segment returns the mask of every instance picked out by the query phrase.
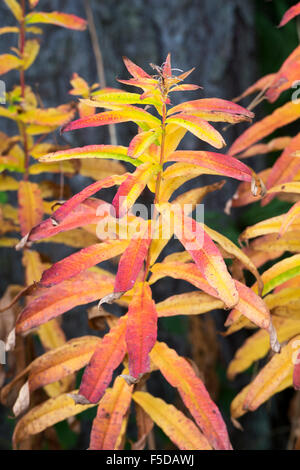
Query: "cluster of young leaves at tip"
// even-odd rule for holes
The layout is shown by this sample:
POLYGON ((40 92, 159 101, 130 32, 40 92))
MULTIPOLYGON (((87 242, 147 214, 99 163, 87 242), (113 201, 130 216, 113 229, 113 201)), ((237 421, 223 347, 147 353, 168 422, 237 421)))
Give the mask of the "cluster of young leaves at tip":
MULTIPOLYGON (((176 150, 187 130, 219 150, 225 141, 208 121, 235 123, 252 120, 253 113, 237 104, 220 99, 200 99, 184 102, 168 109, 170 92, 194 90, 199 86, 181 83, 193 70, 174 77, 169 54, 162 67, 154 66, 155 74, 150 75, 125 57, 124 62, 132 78, 119 82, 142 89, 143 93, 129 93, 113 87, 91 92, 90 97, 80 100, 81 106, 107 109, 99 113, 83 117, 64 126, 63 131, 133 121, 140 130, 127 147, 114 145, 92 145, 49 153, 39 159, 43 165, 79 159, 117 159, 131 163, 136 169, 131 173, 111 175, 92 184, 68 200, 26 234, 16 248, 21 249, 45 238, 66 234, 68 230, 86 227, 95 234, 97 225, 105 228, 110 222, 111 237, 82 249, 54 264, 44 271, 39 282, 34 285, 34 296, 19 315, 15 329, 16 335, 23 335, 75 307, 100 299, 100 311, 94 306, 89 312, 90 322, 105 317, 110 330, 102 339, 91 336, 71 340, 64 345, 39 357, 22 373, 29 378, 20 391, 15 408, 23 412, 28 405, 31 393, 40 387, 65 378, 86 365, 79 390, 63 394, 31 409, 18 422, 14 435, 14 446, 27 437, 92 406, 98 406, 97 415, 93 423, 90 442, 90 449, 122 449, 124 445, 131 400, 135 402, 139 440, 132 447, 144 449, 146 437, 156 422, 180 449, 231 449, 226 427, 218 409, 211 399, 203 383, 189 362, 164 343, 157 341, 157 318, 178 315, 196 315, 218 308, 232 309, 229 317, 244 316, 269 333, 272 348, 278 352, 279 347, 269 311, 259 295, 263 287, 261 278, 254 264, 246 254, 227 238, 192 218, 183 210, 186 203, 194 207, 209 193, 222 187, 223 182, 191 190, 174 199, 173 192, 188 180, 204 174, 223 175, 251 184, 254 194, 260 194, 262 187, 260 180, 248 166, 231 156, 217 152, 176 150), (194 420, 187 417, 173 406, 146 392, 146 383, 149 373, 158 369, 179 394, 194 420), (153 299, 151 285, 167 276, 187 281, 198 289, 192 292, 174 295, 156 304, 153 299), (232 278, 227 269, 224 258, 235 258, 256 277, 254 290, 232 278), (155 208, 153 220, 145 220, 134 213, 134 204, 146 186, 153 194, 155 208), (159 256, 174 233, 187 251, 176 252, 157 262, 159 256), (98 190, 119 186, 111 205, 93 197, 98 190), (102 305, 106 302, 115 302, 127 309, 127 313, 119 318, 104 311, 102 305), (95 265, 120 255, 121 255, 116 276, 95 265), (123 362, 124 370, 109 388, 114 372, 123 362), (168 216, 172 221, 168 237, 162 235, 168 216), (147 112, 150 106, 157 115, 147 112)), ((10 382, 2 394, 7 395, 12 386, 10 382)))
MULTIPOLYGON (((12 248, 16 246, 21 237, 42 221, 44 214, 48 216, 52 213, 54 205, 65 195, 69 198, 71 191, 67 184, 58 185, 53 182, 53 176, 48 182, 46 173, 53 173, 70 176, 79 172, 83 175, 95 179, 103 178, 111 174, 122 174, 126 170, 119 162, 94 162, 92 167, 87 160, 78 165, 69 162, 47 165, 37 162, 39 158, 46 153, 67 148, 52 141, 50 134, 62 125, 75 118, 77 106, 75 102, 47 109, 41 105, 40 98, 26 82, 26 70, 35 63, 40 49, 40 42, 36 37, 42 34, 39 24, 46 23, 80 31, 86 29, 86 21, 74 15, 57 12, 40 12, 33 10, 39 1, 21 2, 14 0, 4 0, 7 6, 16 19, 17 26, 5 26, 0 28, 0 35, 11 34, 18 39, 18 48, 12 48, 12 53, 0 55, 0 77, 11 71, 16 71, 20 77, 17 84, 6 94, 6 104, 0 105, 0 117, 14 121, 16 126, 12 136, 0 131, 0 191, 10 193, 17 192, 18 207, 7 203, 0 204, 0 247, 12 248), (45 174, 45 180, 39 177, 45 174)), ((22 307, 16 303, 10 308, 6 308, 25 290, 23 285, 11 285, 6 290, 0 302, 1 313, 0 336, 3 341, 14 325, 16 317, 22 307)), ((42 273, 49 265, 39 251, 27 248, 23 250, 22 262, 24 269, 24 281, 25 287, 40 279, 42 273)), ((40 326, 36 332, 45 351, 64 346, 66 338, 57 318, 40 326)), ((88 246, 98 240, 89 230, 79 228, 44 241, 55 243, 61 243, 74 247, 88 246)), ((29 342, 19 341, 16 355, 8 355, 10 373, 19 371, 26 366, 25 357, 29 342)), ((51 397, 59 395, 69 388, 75 377, 70 376, 65 379, 45 387, 46 394, 51 397)), ((70 93, 87 97, 91 91, 85 81, 75 74, 71 81, 72 89, 70 93)), ((93 115, 92 108, 87 109, 78 105, 79 116, 93 115)), ((5 376, 6 368, 0 365, 1 386, 5 376)), ((3 402, 7 403, 8 397, 3 397, 3 402)), ((96 89, 98 85, 93 85, 92 90, 96 89)))
MULTIPOLYGON (((267 194, 261 201, 262 206, 269 204, 275 197, 293 204, 286 213, 267 219, 246 228, 240 237, 240 241, 247 241, 247 246, 242 250, 262 272, 264 302, 271 311, 272 320, 277 332, 279 341, 283 343, 281 354, 274 355, 260 371, 251 383, 238 394, 232 403, 231 410, 233 419, 239 418, 249 410, 253 411, 272 396, 285 388, 293 386, 296 390, 300 388, 300 371, 298 355, 300 334, 299 308, 300 304, 300 227, 299 223, 300 165, 300 132, 293 137, 287 136, 279 137, 260 143, 261 138, 269 137, 276 130, 298 119, 300 115, 300 102, 291 100, 260 121, 253 124, 237 139, 229 150, 229 154, 241 159, 277 151, 282 151, 272 167, 265 169, 259 174, 267 189, 267 194), (264 264, 271 261, 273 265, 267 270, 264 264)), ((298 46, 283 63, 278 72, 265 76, 250 87, 237 100, 259 91, 259 96, 253 100, 254 105, 266 98, 271 104, 275 102, 284 90, 291 89, 300 72, 300 46, 298 46)), ((228 376, 231 380, 238 374, 246 370, 255 362, 266 356, 269 350, 268 339, 265 331, 260 330, 256 332, 239 348, 229 366, 228 376)), ((249 191, 249 183, 242 183, 226 208, 239 207, 255 202, 249 191)), ((253 322, 243 315, 236 314, 227 319, 228 335, 242 328, 254 328, 253 322)), ((300 1, 286 12, 280 24, 281 27, 300 13, 300 1)), ((236 278, 242 275, 240 263, 235 262, 233 268, 236 278)))

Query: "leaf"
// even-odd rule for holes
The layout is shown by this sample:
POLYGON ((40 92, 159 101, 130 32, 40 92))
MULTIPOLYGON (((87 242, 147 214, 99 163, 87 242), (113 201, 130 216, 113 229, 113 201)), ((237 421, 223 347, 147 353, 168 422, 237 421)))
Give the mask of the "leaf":
POLYGON ((65 217, 81 203, 93 195, 97 192, 104 188, 108 188, 115 185, 120 184, 127 178, 128 174, 126 173, 123 175, 113 175, 106 178, 105 179, 91 184, 75 195, 63 204, 52 214, 50 219, 54 225, 59 225, 59 223, 65 219, 65 217))
POLYGON ((271 320, 270 313, 267 307, 262 299, 252 290, 243 284, 236 280, 235 279, 235 284, 239 294, 239 300, 234 310, 239 312, 246 317, 255 324, 261 328, 268 329, 270 325, 271 320))
POLYGON ((149 163, 144 163, 137 168, 134 173, 130 174, 121 184, 112 202, 112 204, 115 209, 116 213, 116 217, 121 218, 128 212, 137 199, 144 189, 147 183, 153 175, 158 174, 156 173, 160 170, 160 166, 149 163))
MULTIPOLYGON (((284 214, 282 215, 270 218, 256 224, 245 229, 240 236, 240 240, 246 240, 260 236, 274 233, 278 233, 281 227, 284 220, 284 214)), ((296 231, 300 230, 300 223, 296 220, 290 225, 289 230, 293 230, 296 231)))
POLYGON ((241 121, 251 121, 254 117, 254 113, 232 102, 216 98, 211 99, 201 99, 184 102, 172 108, 168 111, 168 116, 177 113, 185 113, 195 115, 202 119, 209 121, 215 121, 228 122, 234 124, 241 121))
MULTIPOLYGON (((279 285, 288 280, 296 276, 300 273, 300 254, 298 254, 282 260, 278 262, 262 274, 262 278, 264 283, 263 295, 265 295, 279 285)), ((256 284, 252 287, 256 289, 256 284)))
MULTIPOLYGON (((227 375, 230 380, 234 379, 236 375, 246 370, 255 362, 267 355, 270 348, 268 333, 264 330, 259 330, 246 340, 242 346, 237 350, 234 357, 230 363, 227 371, 227 375)), ((293 318, 284 318, 273 316, 272 320, 278 336, 278 339, 281 343, 288 340, 296 334, 300 334, 300 321, 293 318)))
MULTIPOLYGON (((188 164, 186 168, 188 172, 190 165, 201 167, 201 173, 206 174, 211 174, 227 176, 243 181, 251 181, 253 171, 241 162, 234 158, 230 157, 230 155, 225 155, 211 152, 197 151, 175 151, 168 156, 167 161, 171 161, 182 162, 188 164)), ((184 175, 185 166, 182 166, 181 174, 184 175)), ((170 170, 170 175, 166 175, 170 177, 172 173, 172 166, 170 170)), ((171 176, 175 178, 175 175, 171 176)))
POLYGON ((185 248, 190 253, 198 268, 208 282, 217 292, 219 297, 225 304, 229 308, 233 307, 238 301, 238 294, 233 280, 229 274, 223 259, 219 250, 204 229, 202 224, 189 217, 185 216, 181 208, 174 205, 168 205, 162 215, 165 219, 171 215, 174 225, 174 232, 185 248))
POLYGON ((164 343, 157 342, 150 354, 151 359, 160 370, 166 379, 172 386, 177 388, 180 395, 184 403, 192 415, 210 444, 216 449, 230 450, 231 446, 228 436, 225 424, 218 409, 210 397, 205 387, 200 379, 196 375, 193 369, 185 359, 177 355, 176 351, 170 348, 164 343))
MULTIPOLYGON (((13 444, 14 448, 17 448, 19 443, 29 437, 29 436, 37 434, 59 422, 76 415, 90 408, 95 405, 83 405, 75 404, 73 399, 67 394, 63 394, 57 397, 52 398, 33 408, 24 416, 19 420, 15 428, 13 436, 13 444)), ((76 393, 75 389, 72 393, 76 393)))
POLYGON ((45 127, 49 130, 54 129, 64 124, 74 117, 75 109, 71 105, 67 104, 68 105, 62 105, 55 108, 48 108, 44 109, 38 108, 31 108, 18 115, 18 119, 28 125, 28 132, 30 135, 30 124, 40 126, 36 128, 33 134, 37 133, 44 133, 45 127))
POLYGON ((219 149, 225 146, 225 142, 223 138, 220 133, 213 128, 208 122, 198 117, 198 116, 181 113, 173 117, 167 118, 166 123, 169 124, 176 124, 186 129, 192 133, 200 139, 219 149))
POLYGON ((88 101, 90 106, 98 107, 109 108, 109 105, 121 105, 119 106, 130 104, 130 105, 135 104, 150 104, 154 105, 158 108, 162 107, 161 106, 161 102, 153 96, 147 98, 141 99, 141 95, 137 93, 127 92, 123 90, 116 88, 101 88, 101 89, 91 93, 91 100, 88 101))
POLYGON ((132 392, 133 386, 129 386, 123 378, 119 376, 116 379, 112 388, 107 388, 98 406, 97 415, 93 422, 90 438, 89 450, 113 450, 117 448, 118 438, 121 432, 123 419, 126 414, 131 402, 132 392))
POLYGON ((145 258, 146 258, 151 241, 151 237, 149 232, 147 236, 148 228, 148 224, 146 230, 131 239, 120 259, 114 287, 114 292, 125 292, 132 289, 143 266, 145 258))
POLYGON ((267 89, 272 82, 276 75, 276 73, 272 73, 274 74, 269 74, 264 76, 258 80, 252 85, 245 90, 242 94, 234 99, 235 102, 239 101, 248 96, 254 93, 254 92, 261 91, 261 92, 267 90, 267 89))
POLYGON ((263 283, 260 275, 255 265, 249 257, 239 248, 230 240, 223 235, 213 230, 205 225, 204 228, 208 235, 224 249, 228 253, 232 255, 237 259, 253 274, 257 281, 259 286, 259 291, 262 291, 263 287, 263 283))
POLYGON ((35 359, 30 365, 29 377, 28 378, 30 393, 41 387, 62 379, 87 365, 97 346, 101 343, 101 339, 95 336, 84 336, 70 340, 58 348, 49 351, 35 359))
POLYGON ((19 219, 21 228, 21 232, 23 236, 30 231, 33 227, 41 222, 43 215, 43 202, 41 194, 39 187, 36 183, 32 183, 27 181, 21 181, 19 185, 18 195, 19 209, 19 219))
POLYGON ((23 333, 44 323, 71 309, 76 306, 92 302, 104 296, 113 290, 114 278, 111 274, 95 270, 97 271, 85 271, 69 280, 63 282, 57 286, 56 285, 47 289, 38 288, 35 294, 35 298, 26 306, 20 314, 16 326, 16 333, 23 333))
POLYGON ((293 51, 286 60, 285 60, 280 69, 275 76, 268 89, 266 90, 265 95, 271 103, 275 102, 281 94, 284 91, 292 87, 298 78, 298 73, 300 62, 300 48, 298 45, 293 51))
POLYGON ((164 277, 171 277, 177 279, 182 279, 194 285, 208 294, 214 297, 218 298, 218 294, 216 290, 211 286, 195 264, 193 263, 184 263, 174 261, 176 262, 164 263, 156 263, 151 267, 152 275, 150 279, 150 284, 154 283, 158 280, 164 277))
POLYGON ((268 188, 268 193, 276 193, 283 192, 300 194, 300 182, 289 182, 287 183, 283 183, 279 185, 272 187, 269 190, 268 188))
POLYGON ((263 368, 254 379, 251 384, 244 400, 243 407, 247 410, 254 411, 271 396, 276 393, 277 389, 284 380, 289 377, 293 370, 294 365, 292 359, 295 352, 295 345, 297 346, 300 339, 300 335, 297 335, 285 346, 282 349, 280 354, 274 355, 270 361, 263 368))
MULTIPOLYGON (((300 158, 292 156, 295 151, 299 149, 300 141, 300 133, 298 133, 290 142, 285 149, 278 159, 277 159, 268 176, 266 184, 267 188, 269 189, 275 185, 286 183, 293 181, 295 176, 300 169, 300 158)), ((268 194, 262 203, 262 205, 268 204, 275 196, 274 192, 273 194, 268 194)))
MULTIPOLYGON (((97 214, 97 210, 105 213, 106 207, 108 211, 110 206, 105 204, 105 202, 98 199, 87 199, 77 206, 65 217, 61 223, 57 225, 52 223, 51 217, 41 222, 31 230, 26 239, 26 243, 37 241, 44 239, 48 239, 60 233, 81 227, 82 227, 88 224, 95 224, 102 220, 102 216, 97 214)), ((22 247, 22 242, 17 246, 17 250, 22 247)))
POLYGON ((157 140, 160 135, 160 130, 155 130, 151 129, 148 131, 139 133, 132 139, 128 148, 128 155, 133 158, 137 158, 141 156, 149 147, 149 146, 157 140))
POLYGON ((16 0, 4 0, 7 6, 11 11, 19 23, 21 21, 23 16, 21 7, 18 1, 16 0))
POLYGON ((78 30, 82 31, 86 29, 87 22, 83 19, 71 14, 53 11, 54 12, 33 12, 26 15, 25 20, 26 24, 42 23, 51 24, 63 27, 70 29, 78 30))
POLYGON ((281 150, 282 150, 290 143, 291 139, 292 138, 287 136, 285 137, 281 137, 275 138, 271 140, 267 143, 262 143, 254 145, 250 147, 245 151, 238 156, 239 159, 244 158, 248 158, 254 156, 260 155, 261 154, 265 154, 276 151, 281 150))
POLYGON ((2 75, 10 71, 11 70, 19 68, 22 64, 22 60, 15 56, 11 54, 3 54, 1 55, 0 56, 0 75, 2 75))
POLYGON ((156 128, 160 126, 160 120, 147 112, 141 109, 134 106, 127 105, 122 107, 122 109, 114 111, 108 111, 100 113, 84 118, 76 120, 66 125, 63 129, 64 132, 67 131, 89 127, 96 127, 109 124, 115 124, 125 122, 132 121, 136 123, 143 122, 150 125, 151 127, 156 128))
POLYGON ((286 232, 292 223, 299 218, 300 212, 300 201, 297 202, 297 203, 293 205, 289 211, 285 214, 284 215, 283 221, 280 229, 279 234, 281 236, 286 233, 286 232))
POLYGON ((123 56, 123 60, 126 67, 129 73, 135 78, 151 78, 149 79, 153 78, 140 67, 134 63, 129 59, 127 57, 123 56))
POLYGON ((129 240, 108 240, 101 243, 89 246, 67 257, 51 266, 50 268, 43 272, 42 278, 40 282, 40 286, 47 287, 58 284, 101 262, 119 255, 128 246, 129 240))
POLYGON ((103 338, 101 343, 94 353, 89 364, 85 370, 81 383, 79 393, 82 396, 90 403, 97 403, 102 397, 112 378, 113 371, 117 368, 122 361, 126 351, 125 335, 126 329, 126 323, 127 317, 121 317, 116 326, 111 329, 103 338))
POLYGON ((255 123, 242 134, 236 140, 229 150, 229 155, 235 155, 243 151, 251 145, 275 131, 275 130, 296 120, 299 116, 300 105, 293 102, 289 102, 277 109, 271 114, 260 121, 255 123))
POLYGON ((194 423, 181 412, 172 405, 168 404, 161 399, 153 397, 152 395, 146 392, 137 391, 133 395, 134 401, 140 405, 180 450, 209 450, 211 447, 207 440, 194 423))
POLYGON ((156 304, 157 313, 159 317, 166 317, 178 315, 196 315, 200 314, 205 313, 212 310, 224 308, 224 303, 220 300, 213 297, 207 294, 197 291, 192 291, 194 292, 189 292, 172 296, 156 304))
POLYGON ((155 343, 157 335, 157 314, 154 301, 152 299, 152 294, 151 289, 147 283, 139 282, 135 288, 132 300, 129 305, 126 334, 126 341, 129 359, 129 372, 132 377, 138 378, 147 372, 149 372, 150 364, 149 354, 155 343))
POLYGON ((298 3, 289 8, 285 13, 278 27, 281 27, 287 24, 292 19, 300 14, 300 2, 298 2, 298 3))
POLYGON ((89 145, 87 146, 74 148, 51 153, 44 155, 39 158, 39 161, 44 162, 49 162, 62 161, 72 159, 113 159, 125 161, 131 163, 135 166, 141 163, 139 160, 135 160, 127 155, 127 147, 120 146, 106 145, 89 145))
POLYGON ((24 70, 26 70, 32 65, 36 58, 38 54, 40 49, 40 45, 38 40, 36 39, 30 39, 26 41, 25 45, 23 58, 24 62, 24 70))

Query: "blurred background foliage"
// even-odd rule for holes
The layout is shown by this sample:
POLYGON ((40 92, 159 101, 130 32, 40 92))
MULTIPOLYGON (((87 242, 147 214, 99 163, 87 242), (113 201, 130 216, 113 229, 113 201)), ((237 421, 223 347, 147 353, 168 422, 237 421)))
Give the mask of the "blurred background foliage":
MULTIPOLYGON (((122 0, 118 2, 91 1, 106 65, 108 86, 117 86, 114 77, 124 75, 121 63, 121 55, 126 55, 144 67, 149 61, 160 63, 168 51, 172 53, 174 66, 186 69, 195 65, 197 69, 191 82, 205 85, 205 96, 219 96, 230 100, 263 75, 277 71, 282 63, 298 43, 295 20, 282 29, 276 28, 283 14, 296 1, 282 0, 204 0, 200 2, 185 0, 179 9, 179 1, 167 0, 167 10, 155 0, 144 1, 144 11, 140 8, 143 2, 122 0), (196 10, 204 21, 195 23, 193 14, 196 10), (201 23, 206 33, 206 38, 194 27, 201 29, 201 23), (190 30, 193 38, 192 42, 185 36, 190 30), (209 60, 203 55, 216 55, 209 60)), ((230 423, 229 406, 236 393, 249 382, 256 370, 256 365, 230 384, 226 377, 226 368, 235 351, 243 342, 248 333, 244 331, 224 339, 220 334, 226 314, 220 311, 190 319, 182 317, 160 319, 160 338, 194 361, 199 369, 213 398, 220 408, 228 424, 234 449, 286 449, 290 427, 288 415, 292 391, 288 390, 275 397, 255 412, 246 414, 240 421, 245 431, 236 430, 230 423)), ((87 33, 73 40, 66 31, 53 32, 53 28, 49 28, 43 40, 41 69, 48 71, 46 82, 39 76, 39 89, 48 106, 54 94, 61 103, 67 100, 68 80, 72 72, 77 72, 91 82, 95 81, 95 65, 85 66, 86 62, 93 64, 94 59, 87 33), (58 41, 63 41, 62 50, 54 51, 58 41), (71 50, 73 55, 71 63, 68 56, 71 50), (53 81, 59 80, 53 89, 53 81), (81 41, 83 45, 76 48, 81 41)), ((226 200, 231 196, 237 186, 234 182, 227 182, 225 192, 215 193, 214 200, 207 200, 205 211, 205 223, 237 243, 238 236, 244 228, 259 221, 285 212, 290 204, 276 200, 262 209, 259 203, 234 210, 229 217, 223 211, 226 200)), ((37 448, 87 449, 89 432, 96 410, 92 409, 67 422, 58 423, 53 430, 46 431, 42 441, 37 437, 37 448)), ((86 326, 87 322, 83 307, 74 314, 67 313, 63 322, 69 337, 96 333, 86 326)), ((149 383, 149 391, 182 408, 173 390, 154 373, 149 383)), ((4 249, 0 259, 5 278, 2 282, 1 292, 10 281, 19 282, 20 271, 13 269, 18 259, 11 261, 4 249)), ((70 136, 72 146, 81 144, 106 142, 108 136, 103 129, 70 136)), ((0 448, 5 449, 9 448, 14 421, 2 407, 0 429, 0 448)), ((168 284, 156 289, 156 295, 158 300, 180 291, 192 290, 191 286, 180 281, 170 280, 168 284)), ((53 10, 59 2, 58 9, 85 16, 82 2, 76 2, 76 8, 67 1, 58 2, 54 1, 43 2, 53 10)), ((259 119, 286 100, 290 90, 283 94, 275 105, 263 103, 256 112, 259 119)), ((271 157, 252 159, 246 163, 258 170, 271 165, 278 154, 271 157)), ((155 428, 155 439, 157 448, 169 449, 173 446, 163 432, 155 428)), ((86 185, 86 179, 77 176, 70 184, 73 190, 77 191, 86 185)), ((117 138, 126 146, 130 137, 130 130, 122 130, 117 138)), ((241 131, 242 127, 225 135, 229 144, 241 131)), ((129 424, 129 435, 133 442, 136 438, 131 421, 129 424)), ((205 177, 200 183, 208 184, 217 178, 205 177)), ((0 203, 7 202, 6 193, 0 193, 0 203)), ((289 129, 285 128, 274 135, 287 135, 289 129)), ((67 253, 59 250, 55 255, 60 258, 67 253)), ((76 377, 79 384, 82 372, 76 377)))

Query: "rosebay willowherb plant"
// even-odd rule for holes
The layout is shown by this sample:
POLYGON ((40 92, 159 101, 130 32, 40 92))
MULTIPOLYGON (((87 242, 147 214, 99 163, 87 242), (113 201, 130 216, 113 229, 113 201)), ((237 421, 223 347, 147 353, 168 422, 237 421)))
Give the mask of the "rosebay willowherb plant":
POLYGON ((40 240, 84 226, 104 239, 57 262, 43 272, 40 280, 31 287, 33 297, 20 314, 8 343, 13 348, 13 337, 26 334, 74 307, 100 299, 99 311, 95 307, 89 312, 90 317, 106 317, 110 330, 104 337, 88 336, 71 340, 64 345, 37 358, 27 369, 28 380, 21 388, 15 408, 24 412, 34 391, 41 387, 64 378, 86 366, 79 390, 71 390, 30 409, 18 422, 14 435, 15 446, 30 435, 94 406, 98 407, 90 438, 90 449, 122 449, 126 441, 126 430, 132 399, 135 404, 138 440, 134 448, 143 448, 154 421, 179 449, 231 449, 226 427, 219 410, 211 399, 202 381, 188 361, 164 343, 157 341, 157 317, 200 314, 216 308, 232 309, 230 316, 242 315, 269 332, 271 347, 278 353, 279 347, 269 311, 260 296, 263 286, 261 278, 253 261, 231 241, 193 218, 190 213, 206 194, 220 188, 224 182, 194 189, 172 199, 173 192, 187 181, 202 174, 223 175, 250 183, 254 194, 260 196, 263 189, 261 181, 249 167, 231 156, 216 152, 176 150, 187 131, 220 150, 225 141, 208 121, 235 123, 252 120, 253 113, 234 103, 220 99, 198 99, 170 107, 170 92, 196 90, 199 86, 182 83, 193 70, 174 76, 169 54, 162 67, 152 65, 155 74, 150 75, 125 57, 124 62, 132 78, 120 82, 144 90, 141 94, 108 88, 95 92, 80 102, 87 107, 108 109, 71 122, 62 127, 63 132, 89 127, 133 121, 140 129, 127 147, 114 145, 92 145, 49 153, 39 159, 44 165, 79 159, 116 159, 131 163, 136 170, 124 174, 110 175, 90 185, 58 207, 50 216, 31 229, 17 245, 17 249, 25 249, 40 240), (150 373, 158 369, 167 381, 176 388, 192 418, 186 416, 174 406, 146 392, 146 382, 150 373), (151 285, 167 276, 187 281, 199 289, 192 292, 174 295, 157 304, 153 299, 151 285), (224 258, 235 258, 256 277, 256 290, 233 278, 227 269, 224 258), (146 187, 153 193, 154 208, 151 221, 138 216, 135 203, 146 187), (186 249, 158 260, 164 248, 174 234, 186 249), (99 190, 119 186, 111 205, 93 197, 99 190), (95 265, 121 255, 116 276, 95 265), (119 304, 128 310, 120 318, 102 311, 106 302, 119 304), (109 388, 114 372, 122 363, 124 369, 109 388))

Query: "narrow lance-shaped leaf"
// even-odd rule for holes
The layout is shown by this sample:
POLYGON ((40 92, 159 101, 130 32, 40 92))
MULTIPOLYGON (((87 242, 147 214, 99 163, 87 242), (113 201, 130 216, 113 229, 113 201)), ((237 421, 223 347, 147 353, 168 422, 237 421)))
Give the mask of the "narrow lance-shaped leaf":
POLYGON ((191 255, 197 266, 208 282, 218 293, 219 297, 229 308, 234 306, 238 301, 238 294, 233 280, 228 272, 224 261, 219 250, 205 231, 202 225, 190 217, 185 216, 181 208, 174 205, 169 205, 162 214, 164 218, 171 216, 174 222, 174 232, 186 249, 191 255))
POLYGON ((254 118, 254 113, 232 102, 216 98, 202 99, 184 102, 171 108, 168 112, 168 116, 178 112, 196 115, 198 117, 208 121, 215 121, 228 122, 233 124, 242 121, 249 121, 254 118))
POLYGON ((19 209, 19 217, 21 229, 21 232, 23 236, 27 233, 36 225, 41 222, 43 215, 43 202, 41 194, 39 187, 36 183, 26 182, 28 181, 21 181, 19 187, 18 193, 19 209))
MULTIPOLYGON (((181 162, 198 166, 202 168, 204 175, 208 169, 208 174, 212 174, 228 176, 243 181, 251 181, 253 172, 250 168, 238 160, 228 155, 225 155, 212 152, 196 151, 175 151, 168 156, 167 161, 181 162)), ((184 176, 184 166, 182 173, 184 176)))
POLYGON ((106 145, 89 145, 87 146, 74 148, 66 150, 63 150, 47 154, 39 158, 39 161, 44 162, 50 162, 63 161, 71 159, 114 159, 129 162, 136 166, 141 163, 139 160, 135 160, 131 158, 127 154, 127 147, 120 146, 106 145))
POLYGON ((235 155, 243 151, 251 145, 275 131, 277 129, 294 121, 299 118, 300 104, 290 102, 277 109, 270 115, 266 117, 260 121, 255 123, 249 128, 240 136, 236 140, 229 150, 230 155, 235 155))
POLYGON ((89 246, 71 255, 56 263, 44 272, 41 280, 40 285, 44 287, 48 287, 59 283, 70 278, 91 267, 101 262, 119 255, 128 246, 129 240, 108 240, 101 243, 89 246))
POLYGON ((272 357, 272 358, 267 364, 259 373, 251 384, 245 397, 243 407, 247 410, 255 410, 274 393, 275 393, 281 382, 291 374, 294 367, 293 360, 293 356, 297 357, 300 335, 298 335, 291 339, 288 344, 283 347, 281 353, 272 357))
POLYGON ((122 426, 123 419, 130 405, 133 386, 128 385, 124 379, 120 376, 116 378, 116 379, 112 388, 107 388, 98 406, 97 415, 93 422, 90 439, 89 450, 111 450, 115 449, 122 426))
POLYGON ((177 355, 176 351, 170 348, 164 343, 157 342, 151 353, 151 358, 155 364, 160 370, 166 379, 172 386, 177 388, 184 403, 187 407, 210 444, 216 449, 230 450, 231 446, 224 421, 218 409, 210 397, 205 387, 200 379, 196 375, 189 363, 183 358, 177 355))
POLYGON ((86 402, 96 403, 101 399, 112 378, 113 371, 117 368, 122 361, 126 351, 125 335, 126 329, 127 317, 121 317, 116 326, 111 329, 104 337, 101 343, 94 353, 89 364, 86 368, 81 383, 79 393, 78 402, 88 403, 86 402))
POLYGON ((35 293, 36 297, 25 307, 17 319, 16 328, 16 333, 23 333, 44 323, 73 308, 74 307, 95 301, 113 291, 114 278, 110 273, 85 271, 71 279, 54 286, 46 289, 39 287, 35 293))
POLYGON ((200 139, 219 149, 225 146, 225 142, 223 138, 220 133, 213 128, 208 122, 196 116, 187 114, 180 113, 173 117, 167 118, 166 123, 169 124, 175 124, 183 127, 195 135, 200 139))
POLYGON ((85 30, 87 24, 86 20, 74 15, 60 12, 52 11, 54 12, 33 12, 26 15, 25 20, 26 24, 43 23, 52 24, 70 29, 79 30, 85 30))
POLYGON ((164 432, 179 449, 184 450, 208 450, 212 448, 205 437, 193 422, 189 419, 180 411, 173 406, 168 404, 161 399, 153 397, 152 395, 146 392, 137 391, 133 395, 134 401, 140 405, 149 415, 153 420, 164 432))
POLYGON ((152 294, 151 289, 147 283, 141 282, 135 288, 132 300, 129 305, 126 335, 126 340, 129 359, 129 372, 132 377, 137 378, 149 371, 150 367, 150 363, 149 354, 155 344, 157 333, 157 314, 154 301, 152 299, 152 294))
POLYGON ((160 126, 160 120, 154 116, 147 112, 142 109, 132 106, 128 105, 124 106, 119 110, 111 111, 107 111, 100 113, 84 118, 76 120, 66 125, 63 129, 63 131, 69 131, 89 127, 96 127, 109 124, 113 124, 131 121, 138 123, 140 122, 148 124, 152 127, 156 128, 160 126))
MULTIPOLYGON (((19 420, 15 428, 13 436, 13 444, 15 449, 20 442, 31 436, 39 433, 55 424, 80 413, 96 405, 87 405, 75 404, 73 399, 69 395, 71 394, 63 394, 55 398, 52 398, 33 408, 24 416, 19 420)), ((72 393, 76 393, 75 389, 72 393)))
POLYGON ((298 2, 298 3, 294 5, 286 11, 279 25, 279 27, 281 27, 288 23, 291 20, 300 14, 300 2, 298 2))
POLYGON ((138 276, 143 266, 144 261, 147 255, 151 241, 151 237, 149 233, 149 227, 147 223, 146 229, 142 229, 141 233, 131 239, 128 246, 122 255, 118 266, 118 270, 115 281, 114 292, 125 292, 129 290, 133 287, 138 276))

